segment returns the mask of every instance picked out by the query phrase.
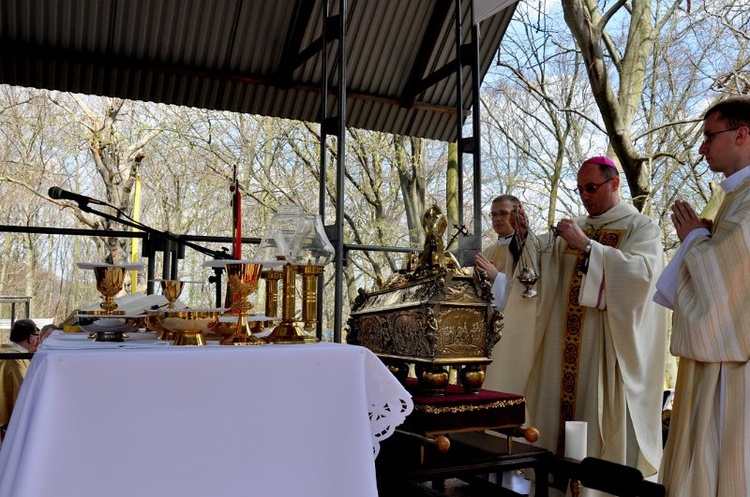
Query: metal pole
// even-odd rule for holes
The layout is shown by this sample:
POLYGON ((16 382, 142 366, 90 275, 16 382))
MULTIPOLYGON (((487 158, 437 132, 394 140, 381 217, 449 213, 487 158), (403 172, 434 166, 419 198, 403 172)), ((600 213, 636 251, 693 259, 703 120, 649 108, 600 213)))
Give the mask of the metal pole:
POLYGON ((344 256, 344 235, 343 231, 344 219, 345 139, 346 107, 346 83, 347 69, 346 36, 347 0, 341 0, 340 4, 339 33, 339 80, 338 103, 338 124, 337 164, 336 193, 337 198, 336 207, 336 237, 335 276, 336 280, 334 310, 335 315, 333 333, 335 342, 342 342, 343 312, 343 278, 344 256))
MULTIPOLYGON (((462 11, 461 4, 461 0, 454 0, 455 17, 454 19, 455 37, 456 67, 455 71, 456 83, 456 123, 457 131, 456 135, 457 149, 457 180, 458 184, 457 193, 458 214, 457 221, 459 226, 464 226, 464 216, 463 183, 464 179, 463 160, 463 146, 464 148, 462 127, 463 119, 463 104, 462 100, 463 86, 463 65, 461 53, 461 39, 462 41, 461 16, 462 11)), ((464 257, 466 243, 462 236, 459 239, 459 260, 462 264, 466 264, 464 257)))
POLYGON ((482 202, 481 179, 481 145, 480 92, 479 49, 479 25, 474 23, 474 2, 471 2, 471 20, 472 24, 471 31, 473 49, 471 58, 472 84, 472 114, 473 136, 473 233, 470 243, 469 250, 478 252, 482 250, 481 241, 482 226, 481 209, 482 202))
MULTIPOLYGON (((323 39, 322 54, 321 103, 320 111, 321 119, 320 161, 319 206, 319 211, 324 224, 325 224, 325 201, 327 173, 327 127, 326 123, 328 115, 328 41, 327 22, 329 14, 329 2, 326 0, 322 2, 322 14, 323 24, 322 29, 323 39)), ((322 339, 323 332, 324 292, 324 274, 318 278, 317 290, 319 298, 317 300, 317 311, 318 319, 316 327, 316 335, 319 340, 322 339)), ((340 284, 338 277, 335 281, 340 284)))

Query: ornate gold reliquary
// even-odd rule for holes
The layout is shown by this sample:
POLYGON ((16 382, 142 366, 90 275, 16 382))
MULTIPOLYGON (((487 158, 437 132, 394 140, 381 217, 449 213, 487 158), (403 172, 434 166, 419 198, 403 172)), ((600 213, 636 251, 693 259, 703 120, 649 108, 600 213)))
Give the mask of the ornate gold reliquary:
POLYGON ((376 353, 392 371, 405 382, 411 363, 421 387, 429 394, 442 394, 449 379, 448 365, 458 369, 458 377, 466 392, 477 392, 484 381, 483 366, 491 362, 490 355, 493 347, 501 337, 502 315, 492 304, 491 287, 487 281, 479 278, 473 268, 460 268, 456 260, 444 250, 442 240, 446 224, 445 218, 437 207, 433 206, 425 215, 423 221, 426 237, 424 249, 416 261, 416 255, 407 258, 405 268, 391 276, 379 289, 369 292, 360 289, 348 322, 347 342, 364 346, 376 353))

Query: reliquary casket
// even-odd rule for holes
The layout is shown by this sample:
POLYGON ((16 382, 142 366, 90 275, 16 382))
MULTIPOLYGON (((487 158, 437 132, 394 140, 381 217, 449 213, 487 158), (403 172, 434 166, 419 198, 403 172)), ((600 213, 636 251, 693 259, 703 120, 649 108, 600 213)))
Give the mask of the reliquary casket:
POLYGON ((443 249, 442 236, 445 230, 446 219, 435 205, 424 215, 425 244, 421 255, 408 257, 404 268, 393 275, 376 290, 367 292, 361 289, 352 308, 348 322, 347 342, 364 346, 373 351, 405 383, 411 365, 422 390, 431 395, 441 395, 449 382, 451 368, 458 370, 458 378, 465 392, 478 392, 484 380, 484 366, 491 362, 491 351, 501 337, 502 315, 492 304, 491 285, 477 275, 473 268, 461 268, 455 258, 443 249))

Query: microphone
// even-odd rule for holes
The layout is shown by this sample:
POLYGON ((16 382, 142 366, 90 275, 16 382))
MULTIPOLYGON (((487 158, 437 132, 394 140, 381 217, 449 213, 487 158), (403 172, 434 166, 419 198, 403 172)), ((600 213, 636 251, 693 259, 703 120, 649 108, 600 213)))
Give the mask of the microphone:
POLYGON ((84 205, 91 203, 102 205, 107 205, 107 204, 99 200, 89 197, 71 192, 65 190, 57 186, 49 187, 48 194, 52 199, 63 200, 71 200, 76 202, 80 205, 84 205))

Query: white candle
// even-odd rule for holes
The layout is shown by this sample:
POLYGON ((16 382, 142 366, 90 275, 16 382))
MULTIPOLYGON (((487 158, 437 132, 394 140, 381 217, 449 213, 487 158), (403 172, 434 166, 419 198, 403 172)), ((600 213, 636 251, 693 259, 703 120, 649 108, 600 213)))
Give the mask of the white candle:
POLYGON ((565 421, 565 446, 564 457, 582 461, 587 455, 587 422, 577 421, 565 421))

